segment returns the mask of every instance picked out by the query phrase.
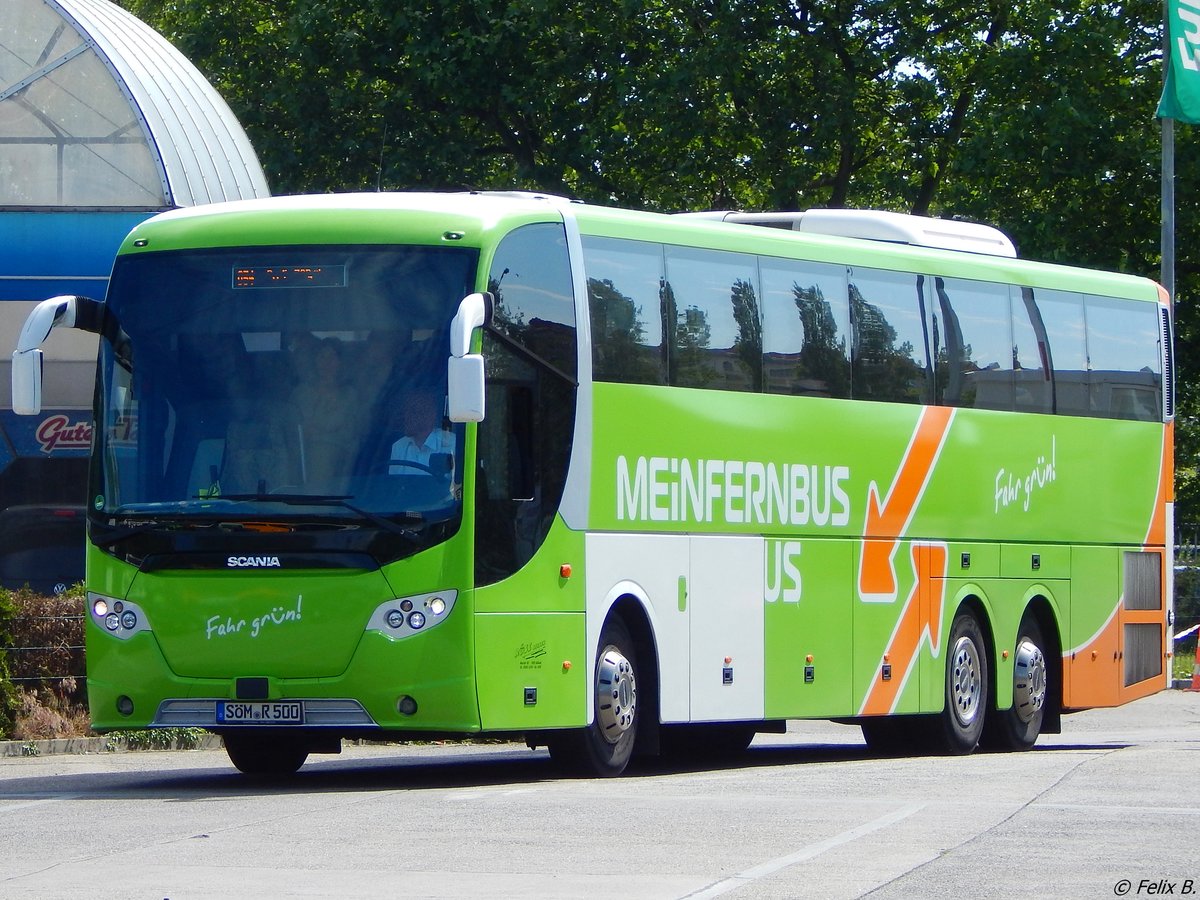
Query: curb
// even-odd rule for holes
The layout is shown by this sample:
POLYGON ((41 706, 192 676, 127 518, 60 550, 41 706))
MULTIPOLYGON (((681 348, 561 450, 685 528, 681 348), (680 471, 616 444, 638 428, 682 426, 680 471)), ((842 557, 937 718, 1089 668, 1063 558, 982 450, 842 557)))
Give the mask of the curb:
POLYGON ((79 755, 124 752, 144 752, 185 750, 218 750, 224 747, 220 736, 206 733, 202 737, 188 742, 186 747, 175 746, 149 748, 144 746, 130 747, 128 737, 122 734, 93 737, 85 737, 24 741, 0 741, 0 758, 22 757, 27 758, 57 755, 79 755))

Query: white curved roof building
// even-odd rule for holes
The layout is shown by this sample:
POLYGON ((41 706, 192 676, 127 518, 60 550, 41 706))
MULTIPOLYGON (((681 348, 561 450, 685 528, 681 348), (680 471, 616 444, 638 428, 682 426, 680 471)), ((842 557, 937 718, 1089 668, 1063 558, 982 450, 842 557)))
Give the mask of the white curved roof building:
POLYGON ((109 0, 4 0, 4 14, 0 18, 0 208, 44 210, 48 208, 153 210, 269 195, 265 177, 247 136, 229 108, 198 70, 161 35, 109 0))

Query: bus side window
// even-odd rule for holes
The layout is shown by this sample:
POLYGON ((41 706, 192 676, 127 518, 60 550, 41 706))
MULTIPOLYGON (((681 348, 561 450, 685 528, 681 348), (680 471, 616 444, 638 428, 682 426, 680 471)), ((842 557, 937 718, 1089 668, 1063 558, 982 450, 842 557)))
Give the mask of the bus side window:
POLYGON ((1059 291, 1039 290, 1036 294, 1037 307, 1049 339, 1050 353, 1053 369, 1054 412, 1065 415, 1086 416, 1090 414, 1089 387, 1090 383, 1086 350, 1083 301, 1080 294, 1059 291))
POLYGON ((673 330, 669 355, 670 383, 677 386, 739 391, 762 392, 762 323, 759 309, 757 264, 754 257, 737 253, 668 246, 666 253, 667 284, 663 296, 664 324, 673 330))
POLYGON ((1085 299, 1088 355, 1091 368, 1090 403, 1092 414, 1104 417, 1150 421, 1161 421, 1161 385, 1158 308, 1152 303, 1132 303, 1109 298, 1087 295, 1085 299))
POLYGON ((938 399, 943 405, 983 409, 1013 410, 1013 359, 1008 287, 1004 285, 938 277, 933 279, 936 301, 933 306, 934 318, 935 359, 938 399))
POLYGON ((653 243, 584 236, 583 242, 593 347, 593 378, 599 381, 641 384, 667 384, 667 348, 663 338, 663 318, 659 309, 665 276, 663 246, 653 243))
POLYGON ((849 322, 845 267, 764 257, 759 260, 762 282, 764 386, 767 393, 845 398, 850 397, 849 322))
POLYGON ((1051 355, 1048 335, 1032 289, 1012 286, 1010 292, 1012 310, 1014 389, 1014 409, 1019 412, 1050 413, 1054 412, 1051 355))
POLYGON ((488 283, 496 298, 496 334, 485 329, 482 349, 487 371, 487 417, 477 427, 476 578, 481 586, 506 578, 531 559, 547 534, 562 497, 573 438, 577 364, 572 282, 563 226, 536 223, 516 229, 502 240, 492 264, 488 283))
POLYGON ((854 399, 927 404, 932 402, 931 370, 927 347, 926 299, 924 279, 912 274, 855 268, 850 274, 849 296, 854 330, 852 373, 852 388, 854 399))

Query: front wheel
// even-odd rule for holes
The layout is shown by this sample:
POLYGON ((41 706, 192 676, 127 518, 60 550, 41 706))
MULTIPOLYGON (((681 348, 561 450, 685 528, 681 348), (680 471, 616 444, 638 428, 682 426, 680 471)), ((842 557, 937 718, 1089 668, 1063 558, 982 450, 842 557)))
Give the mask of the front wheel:
POLYGON ((548 742, 552 759, 583 775, 616 776, 623 772, 631 758, 637 736, 638 718, 637 660, 633 641, 623 621, 616 618, 609 620, 602 630, 594 675, 595 711, 593 721, 587 727, 557 734, 548 742))
POLYGON ((945 707, 940 717, 939 744, 945 752, 956 755, 969 754, 978 746, 984 727, 988 705, 988 671, 987 650, 981 627, 974 613, 968 609, 963 609, 955 617, 947 641, 945 707))
POLYGON ((235 767, 246 775, 261 777, 284 776, 294 774, 305 762, 309 754, 308 749, 285 736, 266 730, 257 729, 241 732, 225 732, 223 739, 228 756, 235 767))
POLYGON ((991 711, 984 737, 986 746, 1001 750, 1021 751, 1031 749, 1041 732, 1048 694, 1048 669, 1044 649, 1045 645, 1040 628, 1034 618, 1027 615, 1021 622, 1014 654, 1013 703, 1010 709, 991 711))

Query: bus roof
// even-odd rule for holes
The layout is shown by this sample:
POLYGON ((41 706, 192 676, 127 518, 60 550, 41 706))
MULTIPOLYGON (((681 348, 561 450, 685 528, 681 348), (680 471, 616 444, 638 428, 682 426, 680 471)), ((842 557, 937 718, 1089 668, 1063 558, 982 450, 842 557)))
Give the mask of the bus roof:
POLYGON ((1018 285, 1160 301, 1159 289, 1152 280, 1141 277, 982 253, 847 236, 853 217, 839 219, 840 234, 826 234, 715 220, 726 214, 674 215, 588 205, 551 195, 521 192, 391 192, 286 196, 208 205, 166 212, 137 226, 122 245, 121 254, 173 249, 335 243, 407 243, 483 247, 519 225, 573 218, 583 235, 658 242, 844 265, 912 271, 936 276, 1002 281, 1018 285))

